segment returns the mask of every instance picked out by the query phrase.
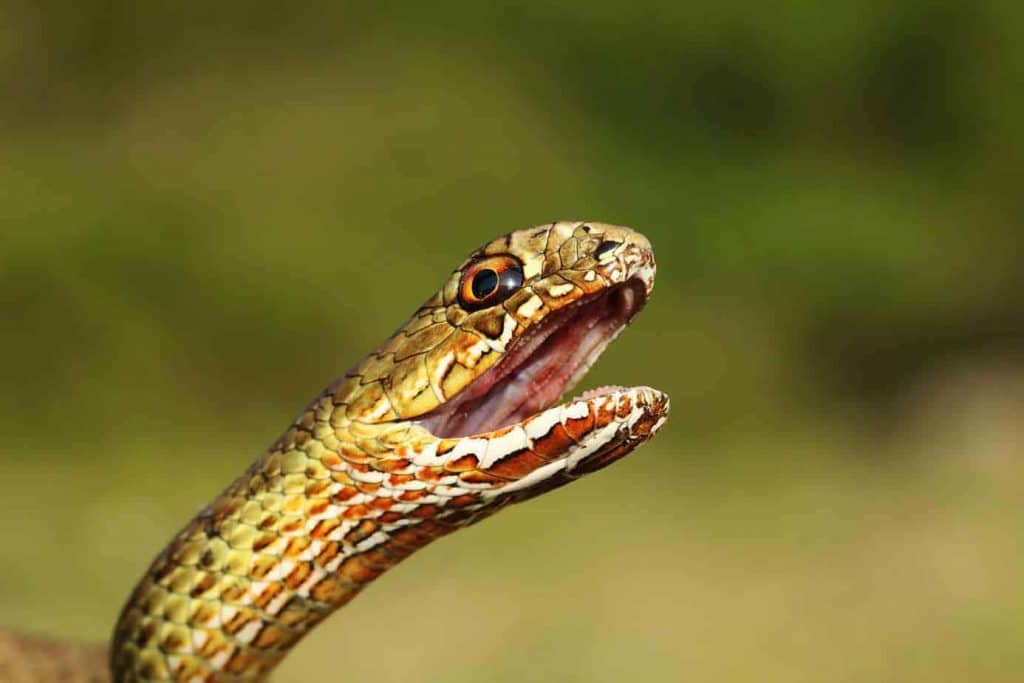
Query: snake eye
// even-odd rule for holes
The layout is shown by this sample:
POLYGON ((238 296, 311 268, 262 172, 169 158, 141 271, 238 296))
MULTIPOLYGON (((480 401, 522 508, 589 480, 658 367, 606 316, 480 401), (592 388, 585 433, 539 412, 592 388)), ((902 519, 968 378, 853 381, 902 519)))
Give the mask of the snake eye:
POLYGON ((606 240, 599 244, 594 253, 594 258, 599 261, 604 255, 612 251, 621 245, 621 242, 616 241, 606 240))
POLYGON ((522 268, 518 260, 510 256, 504 255, 483 258, 469 265, 463 274, 459 290, 459 300, 464 309, 471 311, 494 305, 504 300, 523 285, 523 275, 522 268))

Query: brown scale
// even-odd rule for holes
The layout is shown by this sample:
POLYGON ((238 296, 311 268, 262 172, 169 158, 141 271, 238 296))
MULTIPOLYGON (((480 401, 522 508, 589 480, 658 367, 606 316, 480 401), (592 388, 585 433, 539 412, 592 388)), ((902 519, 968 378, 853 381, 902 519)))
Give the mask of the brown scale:
POLYGON ((522 448, 507 455, 485 470, 488 474, 511 481, 518 480, 548 462, 527 448, 522 448))
POLYGON ((378 577, 383 570, 376 571, 372 568, 357 555, 353 555, 342 562, 337 571, 337 576, 355 584, 365 584, 378 577))
MULTIPOLYGON (((507 483, 510 479, 493 474, 491 470, 482 471, 480 470, 472 470, 459 475, 460 482, 476 485, 483 484, 493 484, 498 485, 507 483)), ((450 500, 449 504, 457 506, 456 500, 464 500, 465 496, 459 496, 450 500)))
POLYGON ((568 418, 565 421, 565 430, 569 437, 578 443, 588 434, 594 429, 595 421, 595 415, 592 407, 588 403, 586 415, 578 419, 568 418))
POLYGON ((541 458, 550 462, 565 452, 575 444, 575 442, 561 423, 555 423, 546 435, 533 440, 533 444, 532 451, 541 458))
POLYGON ((468 454, 445 464, 444 469, 449 472, 464 472, 472 470, 475 470, 478 465, 478 458, 472 454, 468 454))
POLYGON ((602 426, 606 425, 612 422, 617 415, 616 407, 608 401, 604 401, 599 404, 595 417, 596 423, 602 426))
POLYGON ((398 494, 397 499, 401 502, 407 502, 411 503, 420 500, 425 494, 423 490, 410 489, 412 490, 405 490, 398 494))

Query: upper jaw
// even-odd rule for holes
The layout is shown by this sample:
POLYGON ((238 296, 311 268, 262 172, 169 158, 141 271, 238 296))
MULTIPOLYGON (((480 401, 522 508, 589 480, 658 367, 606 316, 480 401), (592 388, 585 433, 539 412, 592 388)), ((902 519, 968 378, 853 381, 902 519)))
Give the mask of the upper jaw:
MULTIPOLYGON (((455 316, 449 310, 448 321, 466 341, 451 340, 459 363, 469 369, 461 386, 450 387, 447 374, 434 386, 438 403, 417 415, 399 410, 399 414, 439 438, 469 436, 504 427, 551 406, 561 395, 580 381, 607 346, 645 305, 653 289, 656 266, 651 245, 645 236, 628 228, 603 223, 558 221, 542 230, 522 230, 481 247, 467 262, 505 252, 520 260, 528 282, 500 306, 455 316), (457 351, 463 347, 481 352, 478 363, 470 356, 463 362, 457 351)), ((444 290, 443 301, 455 305, 454 283, 464 268, 460 266, 444 290)))

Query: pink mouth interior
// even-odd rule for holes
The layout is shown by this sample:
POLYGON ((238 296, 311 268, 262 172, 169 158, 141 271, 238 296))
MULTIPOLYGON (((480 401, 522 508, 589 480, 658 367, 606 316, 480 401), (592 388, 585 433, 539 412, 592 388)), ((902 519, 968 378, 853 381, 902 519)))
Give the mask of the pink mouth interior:
POLYGON ((646 302, 646 291, 640 280, 630 280, 586 297, 556 312, 517 339, 501 361, 472 382, 461 394, 422 417, 419 422, 434 435, 445 438, 485 433, 522 420, 549 407, 582 378, 607 346, 646 302))

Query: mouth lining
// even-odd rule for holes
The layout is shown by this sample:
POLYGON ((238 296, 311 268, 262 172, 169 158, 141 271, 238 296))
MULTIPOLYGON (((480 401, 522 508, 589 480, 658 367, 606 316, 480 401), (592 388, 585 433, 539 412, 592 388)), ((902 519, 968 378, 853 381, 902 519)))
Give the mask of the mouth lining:
MULTIPOLYGON (((435 436, 442 438, 455 438, 490 432, 521 421, 550 407, 582 378, 608 345, 646 303, 647 291, 642 281, 636 277, 589 295, 553 313, 513 342, 503 359, 476 379, 456 397, 421 417, 418 422, 435 436)), ((614 386, 586 391, 584 399, 612 390, 614 386)))

